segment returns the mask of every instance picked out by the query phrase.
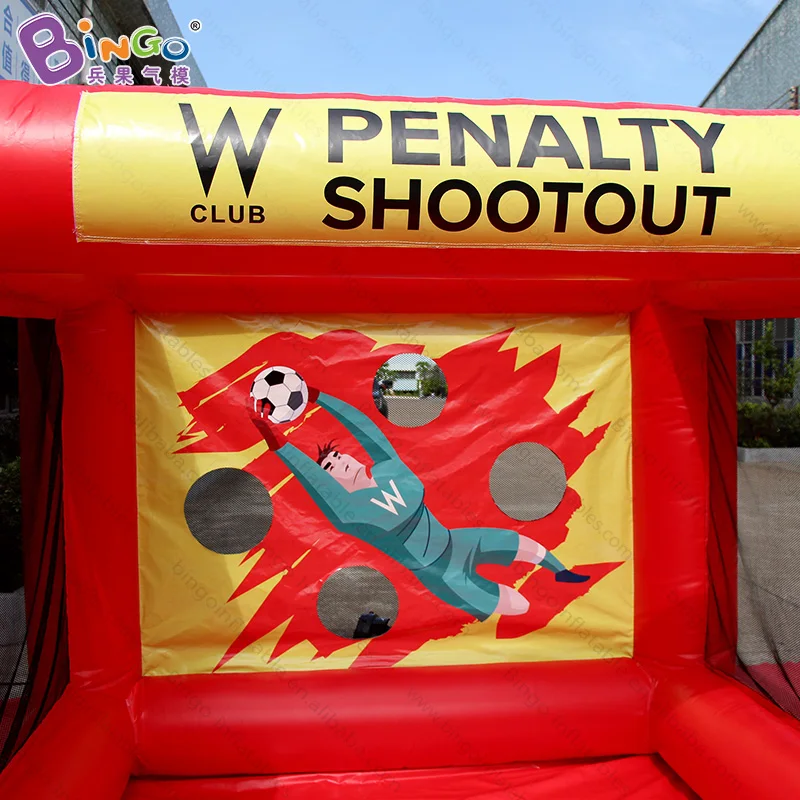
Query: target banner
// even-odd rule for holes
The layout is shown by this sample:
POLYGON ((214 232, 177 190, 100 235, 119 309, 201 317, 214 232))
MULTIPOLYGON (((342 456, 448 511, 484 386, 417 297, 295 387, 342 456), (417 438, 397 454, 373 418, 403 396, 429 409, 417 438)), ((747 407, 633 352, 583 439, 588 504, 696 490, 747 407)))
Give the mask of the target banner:
POLYGON ((495 319, 445 318, 435 323, 409 318, 239 318, 182 316, 138 319, 136 348, 141 626, 145 675, 589 659, 632 656, 633 598, 629 326, 627 317, 495 319))

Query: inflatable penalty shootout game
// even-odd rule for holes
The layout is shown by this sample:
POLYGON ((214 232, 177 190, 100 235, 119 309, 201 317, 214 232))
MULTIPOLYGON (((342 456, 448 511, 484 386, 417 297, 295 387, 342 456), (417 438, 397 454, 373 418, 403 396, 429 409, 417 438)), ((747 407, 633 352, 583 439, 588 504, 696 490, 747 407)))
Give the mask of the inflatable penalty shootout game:
POLYGON ((800 316, 799 125, 796 114, 500 101, 236 94, 199 91, 42 87, 6 82, 1 86, 4 258, 0 311, 9 317, 54 319, 64 378, 62 437, 69 686, 0 776, 0 795, 11 798, 563 798, 800 797, 800 735, 796 722, 734 679, 736 636, 736 427, 734 319, 800 316))

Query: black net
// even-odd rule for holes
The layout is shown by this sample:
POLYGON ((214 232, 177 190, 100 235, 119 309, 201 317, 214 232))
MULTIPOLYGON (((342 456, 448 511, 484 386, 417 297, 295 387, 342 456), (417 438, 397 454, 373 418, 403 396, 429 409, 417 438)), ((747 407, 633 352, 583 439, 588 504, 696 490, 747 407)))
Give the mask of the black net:
POLYGON ((738 532, 739 554, 738 587, 738 672, 741 680, 764 694, 786 711, 800 719, 800 583, 797 578, 800 565, 800 448, 741 448, 738 461, 738 532))
POLYGON ((566 471, 562 462, 554 452, 541 444, 530 442, 522 442, 507 448, 496 458, 490 473, 490 489, 493 500, 504 513, 515 520, 528 521, 542 519, 554 511, 562 501, 567 489, 566 471))
POLYGON ((354 566, 339 569, 324 581, 318 596, 317 611, 321 622, 329 631, 344 638, 369 638, 387 632, 396 621, 398 610, 398 597, 393 584, 380 572, 367 566, 354 566))
POLYGON ((238 468, 219 468, 200 476, 189 489, 184 504, 184 512, 187 525, 193 536, 206 548, 220 554, 240 554, 248 552, 262 541, 268 532, 273 519, 273 505, 269 492, 260 480, 252 474, 238 468))
POLYGON ((800 418, 796 377, 800 366, 794 359, 794 320, 747 320, 734 323, 709 322, 710 362, 711 523, 709 542, 710 588, 708 662, 733 676, 800 720, 800 583, 797 579, 800 556, 800 418))
POLYGON ((31 734, 67 686, 68 676, 62 482, 61 434, 62 378, 53 322, 40 320, 21 321, 19 327, 20 370, 16 370, 17 320, 1 320, 0 347, 4 357, 1 393, 6 400, 0 428, 2 443, 0 447, 0 770, 4 767, 31 734), (8 370, 5 363, 13 352, 14 367, 8 370), (21 396, 21 417, 15 402, 21 396))

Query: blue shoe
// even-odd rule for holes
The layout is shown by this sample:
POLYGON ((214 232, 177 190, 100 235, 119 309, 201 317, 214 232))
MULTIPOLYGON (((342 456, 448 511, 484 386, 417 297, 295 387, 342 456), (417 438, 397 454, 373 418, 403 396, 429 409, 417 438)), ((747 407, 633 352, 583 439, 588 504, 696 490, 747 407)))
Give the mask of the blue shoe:
POLYGON ((567 569, 563 569, 555 574, 555 579, 557 582, 574 583, 582 583, 589 580, 591 576, 581 575, 567 569))

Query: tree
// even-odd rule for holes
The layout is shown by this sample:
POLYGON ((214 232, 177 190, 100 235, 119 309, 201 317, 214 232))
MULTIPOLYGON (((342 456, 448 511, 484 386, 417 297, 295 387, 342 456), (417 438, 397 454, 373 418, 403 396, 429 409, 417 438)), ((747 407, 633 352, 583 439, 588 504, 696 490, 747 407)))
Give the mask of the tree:
POLYGON ((766 324, 763 336, 753 344, 753 353, 755 357, 762 365, 762 384, 764 397, 772 408, 776 407, 786 398, 792 396, 800 369, 800 360, 792 358, 784 360, 780 350, 775 343, 774 334, 774 325, 771 321, 766 324))
POLYGON ((433 395, 445 398, 447 397, 447 385, 445 377, 439 366, 433 362, 421 360, 416 364, 417 378, 420 388, 420 392, 422 396, 429 396, 433 395))
POLYGON ((386 380, 390 381, 394 379, 395 375, 393 371, 386 366, 384 363, 377 371, 376 376, 377 381, 380 382, 386 380))

